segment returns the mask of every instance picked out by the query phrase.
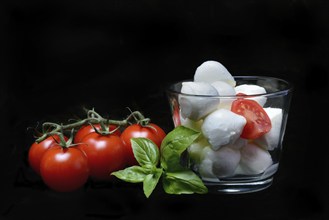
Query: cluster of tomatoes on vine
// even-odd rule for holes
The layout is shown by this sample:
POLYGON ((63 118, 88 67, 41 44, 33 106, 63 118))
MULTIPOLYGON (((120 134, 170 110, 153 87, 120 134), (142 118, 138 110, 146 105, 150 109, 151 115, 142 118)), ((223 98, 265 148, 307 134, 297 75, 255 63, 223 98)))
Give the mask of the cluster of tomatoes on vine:
POLYGON ((150 139, 160 148, 162 140, 165 138, 166 134, 162 128, 155 124, 150 122, 150 119, 146 118, 138 111, 132 112, 123 120, 113 120, 104 118, 93 110, 88 110, 86 118, 70 124, 61 125, 49 122, 42 123, 42 131, 34 143, 30 146, 28 154, 28 161, 32 169, 41 177, 43 181, 50 189, 61 192, 67 192, 76 190, 82 187, 87 181, 90 178, 96 181, 108 181, 112 179, 111 173, 125 168, 131 166, 138 164, 134 156, 131 145, 130 138, 142 137, 150 139))

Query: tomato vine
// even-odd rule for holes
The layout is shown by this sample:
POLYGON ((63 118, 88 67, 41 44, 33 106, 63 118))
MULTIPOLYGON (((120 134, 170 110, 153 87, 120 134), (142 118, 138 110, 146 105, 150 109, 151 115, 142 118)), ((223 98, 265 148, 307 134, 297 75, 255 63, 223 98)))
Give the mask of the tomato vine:
POLYGON ((104 125, 112 124, 118 126, 117 129, 118 129, 123 126, 123 127, 127 126, 131 124, 139 124, 142 126, 148 126, 150 122, 150 118, 145 118, 143 114, 138 111, 134 111, 129 114, 125 119, 121 120, 116 120, 103 117, 93 109, 87 111, 87 117, 72 123, 64 124, 59 124, 52 122, 44 122, 42 125, 42 133, 36 138, 35 143, 39 143, 46 139, 47 137, 56 135, 60 136, 61 144, 64 139, 63 136, 64 131, 70 130, 72 131, 76 128, 78 128, 84 125, 88 125, 100 124, 102 129, 97 129, 94 127, 96 132, 103 135, 110 134, 114 133, 116 130, 109 131, 108 127, 104 125))

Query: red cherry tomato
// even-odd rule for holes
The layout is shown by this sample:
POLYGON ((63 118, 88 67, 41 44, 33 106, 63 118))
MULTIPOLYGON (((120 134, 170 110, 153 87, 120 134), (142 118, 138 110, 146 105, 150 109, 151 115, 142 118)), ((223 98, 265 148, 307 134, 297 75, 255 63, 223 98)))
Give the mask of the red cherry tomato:
POLYGON ((78 148, 85 152, 86 156, 87 156, 90 169, 90 175, 93 179, 98 180, 108 180, 112 178, 110 174, 115 171, 120 170, 125 168, 126 162, 126 154, 124 148, 123 143, 120 137, 112 134, 108 135, 101 135, 95 132, 89 134, 82 139, 82 144, 78 145, 78 148))
POLYGON ((147 126, 143 126, 139 124, 134 124, 129 126, 122 132, 121 137, 122 140, 125 146, 126 151, 127 155, 127 164, 130 166, 134 165, 138 165, 138 163, 134 156, 131 145, 131 143, 130 139, 133 138, 143 137, 151 140, 160 148, 163 139, 165 138, 166 134, 163 129, 156 125, 156 124, 151 123, 147 126))
POLYGON ((236 94, 236 96, 248 96, 244 93, 239 92, 239 93, 236 94))
POLYGON ((180 111, 178 101, 177 103, 176 99, 171 99, 170 102, 172 117, 174 124, 175 127, 179 126, 180 124, 181 126, 181 122, 180 111))
POLYGON ((257 102, 253 100, 245 99, 241 98, 236 100, 232 102, 231 111, 242 116, 246 118, 247 122, 242 132, 241 137, 247 139, 255 139, 260 137, 266 133, 269 132, 272 126, 271 121, 267 114, 264 110, 262 106, 260 106, 257 102))
MULTIPOLYGON (((48 137, 44 140, 39 143, 35 142, 32 144, 29 150, 28 155, 28 160, 29 164, 34 171, 38 174, 40 175, 40 163, 43 156, 46 151, 51 147, 57 145, 60 141, 60 139, 58 135, 53 135, 55 136, 50 136, 48 137)), ((67 141, 68 138, 66 137, 63 138, 67 141)))
POLYGON ((89 168, 87 158, 85 154, 80 150, 75 147, 64 148, 60 146, 54 146, 47 150, 43 156, 41 162, 40 166, 41 176, 45 184, 50 188, 56 191, 63 192, 68 192, 76 190, 80 188, 85 184, 88 179, 89 175, 89 168))
MULTIPOLYGON (((84 125, 77 131, 74 137, 74 143, 81 143, 82 139, 87 135, 90 133, 95 132, 95 129, 90 125, 84 125)), ((115 125, 109 125, 109 130, 112 131, 116 129, 118 127, 115 125)), ((122 135, 121 134, 120 130, 116 130, 113 134, 118 136, 122 135)), ((99 124, 94 124, 93 126, 97 129, 101 129, 101 125, 99 124)))

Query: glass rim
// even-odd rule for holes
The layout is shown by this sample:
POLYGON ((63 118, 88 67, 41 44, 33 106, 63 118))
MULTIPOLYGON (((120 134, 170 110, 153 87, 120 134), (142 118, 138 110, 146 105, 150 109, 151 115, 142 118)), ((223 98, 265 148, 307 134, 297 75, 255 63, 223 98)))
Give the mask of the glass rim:
MULTIPOLYGON (((251 97, 267 97, 282 96, 286 95, 292 91, 293 87, 292 83, 288 81, 281 78, 268 76, 260 76, 254 75, 252 76, 234 76, 232 77, 236 80, 269 80, 278 81, 284 84, 285 84, 285 88, 277 91, 269 92, 260 94, 246 95, 241 96, 246 98, 251 97)), ((174 82, 167 86, 166 91, 167 92, 179 95, 181 95, 193 97, 200 97, 207 98, 205 97, 212 98, 235 98, 240 97, 240 96, 234 95, 214 95, 216 96, 208 95, 199 95, 183 93, 174 89, 173 87, 184 82, 193 82, 193 79, 186 79, 188 80, 183 80, 174 82)))

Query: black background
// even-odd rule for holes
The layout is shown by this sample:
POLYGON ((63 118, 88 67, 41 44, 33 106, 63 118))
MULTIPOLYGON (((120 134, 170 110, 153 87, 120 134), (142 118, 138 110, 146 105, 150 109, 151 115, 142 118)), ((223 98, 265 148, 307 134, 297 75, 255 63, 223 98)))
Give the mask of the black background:
POLYGON ((35 1, 3 1, 0 9, 1 23, 1 77, 0 81, 1 103, 1 159, 0 219, 118 219, 164 219, 202 216, 211 219, 329 219, 328 185, 328 113, 326 106, 328 102, 328 55, 329 1, 311 0, 276 0, 187 1, 129 0, 62 1, 35 1), (26 153, 34 138, 28 128, 45 121, 63 122, 83 114, 82 107, 94 108, 102 115, 122 119, 130 113, 127 107, 138 110, 168 131, 173 128, 164 89, 171 82, 192 78, 196 67, 206 60, 216 60, 225 65, 232 75, 265 75, 283 78, 293 83, 294 91, 285 137, 281 163, 272 186, 264 191, 242 195, 166 195, 159 185, 149 199, 145 198, 140 187, 122 183, 106 184, 87 184, 85 188, 73 193, 56 193, 48 190, 30 169, 26 161, 26 153))

